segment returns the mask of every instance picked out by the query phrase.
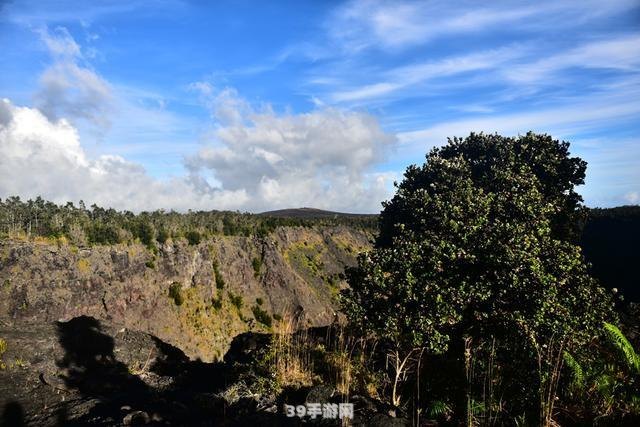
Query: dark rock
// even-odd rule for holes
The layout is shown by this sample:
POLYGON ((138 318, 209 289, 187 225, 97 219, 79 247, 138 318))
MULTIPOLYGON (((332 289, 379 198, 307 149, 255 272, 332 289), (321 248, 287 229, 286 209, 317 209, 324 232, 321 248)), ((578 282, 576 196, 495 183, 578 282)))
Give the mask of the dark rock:
POLYGON ((330 386, 324 385, 319 385, 311 388, 307 394, 305 402, 308 403, 326 403, 331 402, 336 392, 335 388, 330 386))
POLYGON ((384 414, 375 414, 370 418, 368 420, 366 425, 370 427, 401 427, 410 426, 410 422, 405 419, 392 417, 388 415, 384 414))
POLYGON ((127 426, 131 426, 144 425, 148 424, 151 420, 150 416, 146 412, 142 411, 134 411, 125 416, 122 421, 123 425, 127 426))

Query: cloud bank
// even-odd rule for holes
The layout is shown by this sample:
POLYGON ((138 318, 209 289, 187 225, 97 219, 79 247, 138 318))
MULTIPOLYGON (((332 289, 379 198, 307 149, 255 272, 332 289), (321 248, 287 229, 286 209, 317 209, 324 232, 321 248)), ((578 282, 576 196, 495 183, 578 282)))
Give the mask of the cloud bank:
MULTIPOLYGON (((7 98, 0 101, 0 196, 19 195, 24 198, 42 197, 60 203, 83 200, 87 203, 135 211, 156 209, 195 210, 223 209, 259 211, 282 207, 307 206, 368 212, 378 211, 377 203, 387 195, 385 176, 368 173, 368 169, 378 160, 383 146, 394 139, 383 132, 372 117, 357 113, 343 113, 333 110, 319 111, 307 114, 279 116, 269 111, 256 113, 248 106, 248 117, 224 100, 230 91, 225 91, 218 105, 217 117, 223 120, 215 132, 211 144, 186 161, 190 175, 161 180, 149 176, 142 166, 115 155, 102 155, 92 160, 82 147, 77 129, 65 119, 51 120, 36 108, 14 106, 7 98), (214 184, 207 178, 215 176, 214 184)), ((233 102, 244 104, 242 100, 232 97, 233 102)))
POLYGON ((209 173, 213 178, 213 185, 203 179, 193 180, 208 189, 218 185, 222 188, 236 191, 243 190, 247 192, 254 210, 262 207, 279 208, 294 206, 310 206, 329 209, 370 212, 379 210, 379 201, 388 196, 388 177, 384 174, 370 173, 371 168, 380 161, 395 138, 381 129, 376 119, 366 113, 346 112, 328 108, 302 114, 275 114, 268 105, 258 112, 229 88, 212 95, 211 88, 200 84, 199 88, 208 98, 208 104, 218 125, 211 137, 212 143, 186 162, 194 177, 201 178, 202 173, 209 173))
POLYGON ((200 192, 186 180, 178 178, 162 181, 149 177, 142 166, 115 155, 103 155, 91 160, 82 148, 77 130, 66 120, 51 121, 38 109, 14 106, 7 98, 0 102, 0 192, 3 196, 18 195, 24 198, 34 198, 38 196, 60 203, 83 200, 87 203, 135 211, 161 208, 182 210, 193 209, 223 209, 240 207, 247 202, 247 193, 241 190, 206 193, 200 192))

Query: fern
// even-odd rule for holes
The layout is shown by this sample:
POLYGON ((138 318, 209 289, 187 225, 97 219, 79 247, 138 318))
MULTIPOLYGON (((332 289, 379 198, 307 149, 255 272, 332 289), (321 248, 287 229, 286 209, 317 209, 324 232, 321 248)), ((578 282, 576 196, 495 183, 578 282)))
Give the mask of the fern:
POLYGON ((451 407, 444 401, 439 400, 431 403, 431 404, 427 412, 428 417, 434 419, 445 417, 451 412, 451 407))
POLYGON ((619 328, 612 324, 605 322, 604 325, 605 333, 609 341, 622 356, 627 366, 636 373, 640 373, 640 356, 635 351, 632 345, 619 328))
POLYGON ((584 387, 585 377, 584 372, 582 367, 575 359, 571 354, 565 351, 563 354, 564 362, 570 372, 571 376, 571 380, 570 387, 574 390, 580 390, 584 387))

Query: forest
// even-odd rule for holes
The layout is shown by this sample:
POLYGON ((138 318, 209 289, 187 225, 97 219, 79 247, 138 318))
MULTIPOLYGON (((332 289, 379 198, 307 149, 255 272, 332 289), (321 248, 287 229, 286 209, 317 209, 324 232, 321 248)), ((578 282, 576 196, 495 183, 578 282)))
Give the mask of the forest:
POLYGON ((331 215, 310 213, 306 215, 297 217, 264 214, 255 214, 225 211, 203 211, 182 213, 159 211, 137 213, 107 209, 94 205, 87 208, 82 200, 76 207, 72 201, 61 206, 38 197, 34 200, 22 201, 19 197, 15 196, 0 200, 0 237, 18 236, 33 237, 40 237, 53 240, 60 239, 79 246, 90 245, 105 245, 138 241, 146 245, 166 242, 170 238, 185 238, 194 245, 210 236, 248 236, 265 237, 277 227, 286 226, 310 227, 315 226, 343 225, 359 229, 375 230, 377 222, 375 215, 331 215))

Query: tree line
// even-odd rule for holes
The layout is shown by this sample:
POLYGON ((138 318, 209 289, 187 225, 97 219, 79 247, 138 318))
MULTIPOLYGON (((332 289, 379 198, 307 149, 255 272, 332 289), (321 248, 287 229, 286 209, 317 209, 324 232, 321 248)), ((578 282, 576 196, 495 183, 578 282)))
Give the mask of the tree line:
POLYGON ((374 230, 377 223, 375 216, 340 216, 309 218, 294 218, 225 211, 191 211, 184 213, 160 210, 136 213, 100 207, 94 204, 87 208, 82 200, 76 205, 71 202, 61 205, 40 198, 24 201, 15 196, 0 200, 0 238, 20 236, 57 239, 61 238, 77 245, 104 245, 138 241, 147 245, 166 242, 170 238, 185 238, 194 245, 201 240, 213 236, 267 236, 278 227, 295 226, 308 227, 345 225, 356 229, 374 230))

